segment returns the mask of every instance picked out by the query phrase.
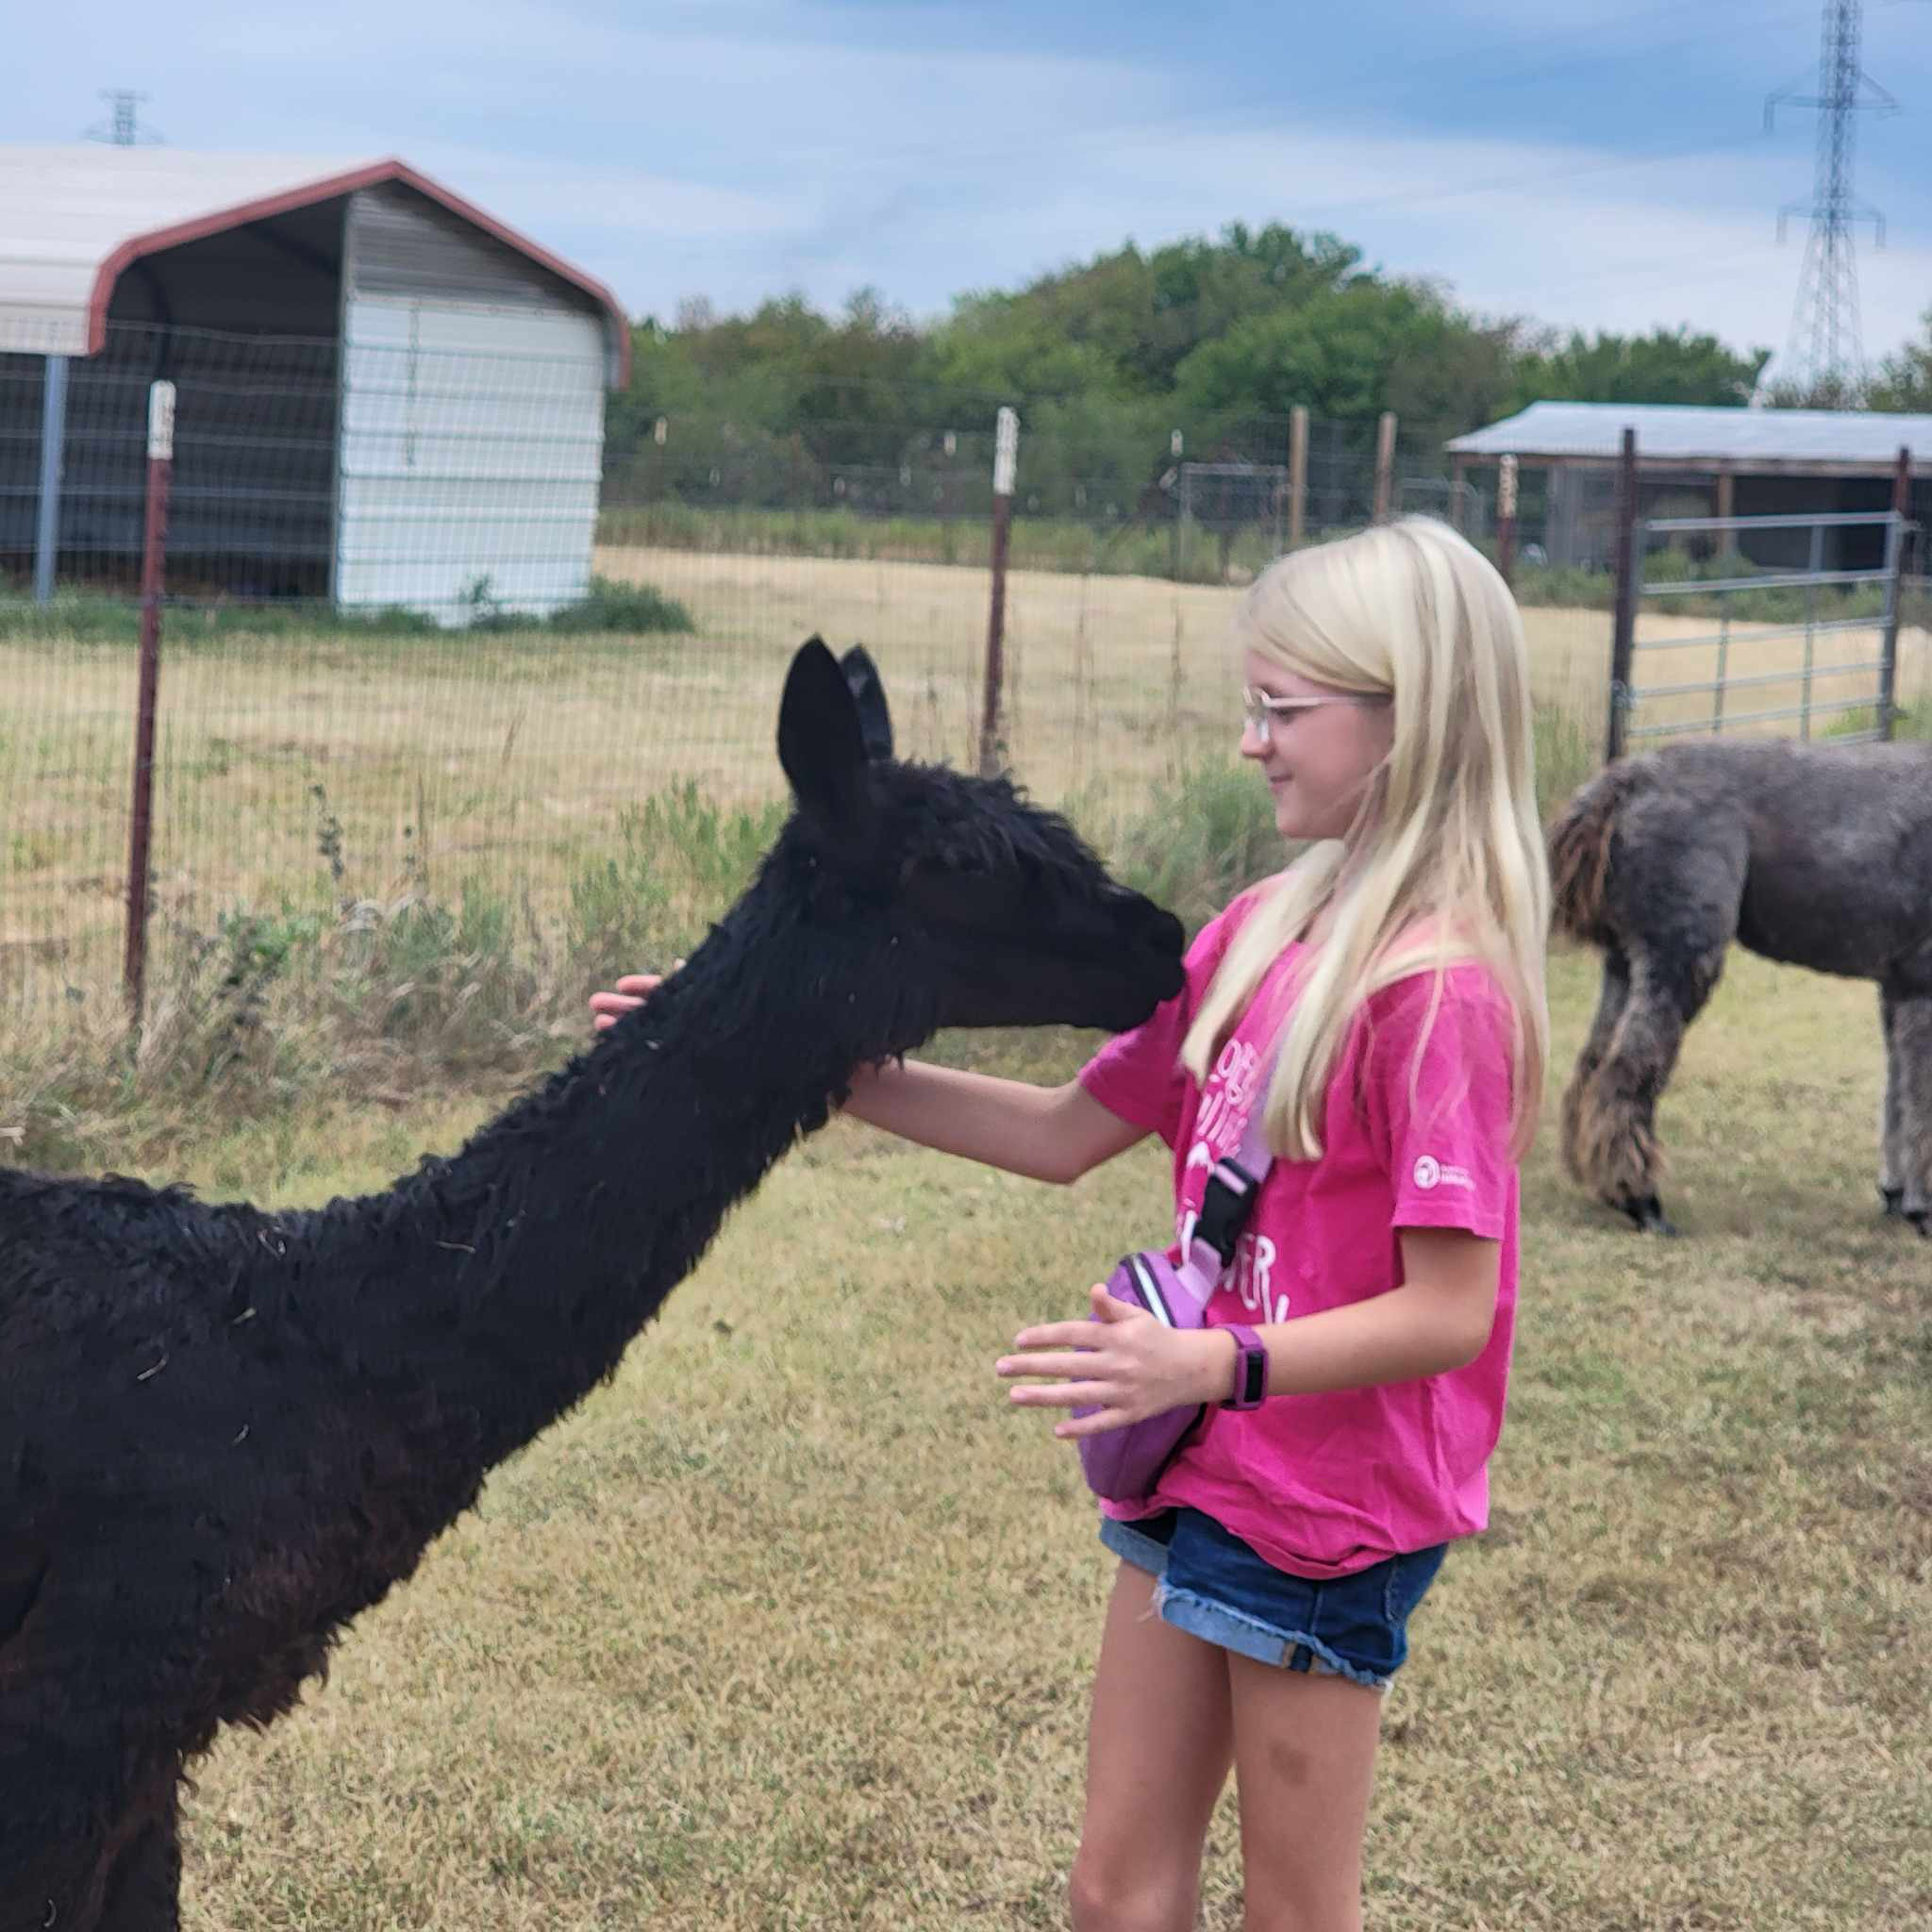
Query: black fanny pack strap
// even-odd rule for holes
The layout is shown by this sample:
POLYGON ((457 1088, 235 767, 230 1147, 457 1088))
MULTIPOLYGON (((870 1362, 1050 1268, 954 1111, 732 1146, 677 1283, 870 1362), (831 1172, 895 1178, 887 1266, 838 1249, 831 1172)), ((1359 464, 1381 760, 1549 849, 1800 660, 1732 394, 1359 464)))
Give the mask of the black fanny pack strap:
POLYGON ((1193 1240, 1206 1242, 1220 1258, 1223 1268, 1229 1266, 1261 1185, 1273 1165, 1274 1156, 1267 1143, 1265 1119, 1269 1092, 1279 1056, 1278 1041, 1256 1089, 1242 1140, 1235 1154, 1221 1158, 1210 1170, 1200 1212, 1193 1230, 1193 1240))

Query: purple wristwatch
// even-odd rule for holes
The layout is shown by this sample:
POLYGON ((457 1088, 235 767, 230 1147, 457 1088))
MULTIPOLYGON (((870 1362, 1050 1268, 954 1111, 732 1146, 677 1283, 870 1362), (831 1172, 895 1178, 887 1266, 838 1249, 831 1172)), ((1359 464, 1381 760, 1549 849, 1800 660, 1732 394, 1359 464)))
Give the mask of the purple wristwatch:
POLYGON ((1223 1400, 1222 1407, 1239 1410, 1251 1409, 1259 1407, 1266 1394, 1268 1358, 1265 1348, 1253 1326, 1241 1324, 1219 1324, 1235 1339, 1237 1349, 1232 1394, 1223 1400))

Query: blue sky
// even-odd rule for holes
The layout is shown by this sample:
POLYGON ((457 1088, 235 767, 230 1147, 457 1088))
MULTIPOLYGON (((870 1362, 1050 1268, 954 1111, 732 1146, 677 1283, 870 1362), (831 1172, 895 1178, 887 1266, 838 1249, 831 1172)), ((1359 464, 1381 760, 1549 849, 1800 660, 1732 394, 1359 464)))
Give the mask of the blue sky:
MULTIPOLYGON (((599 276, 633 312, 670 317, 691 296, 731 309, 794 288, 828 308, 866 284, 917 317, 942 313, 958 292, 1018 282, 1132 239, 1142 247, 1239 220, 1339 232, 1389 272, 1435 277, 1479 312, 1622 330, 1689 323, 1740 346, 1786 347, 1807 223, 1776 241, 1779 207, 1810 199, 1818 116, 1790 108, 1763 133, 1768 90, 1814 91, 1821 17, 1818 0, 1637 0, 1617 8, 1565 0, 1357 0, 1345 7, 1244 0, 385 0, 270 11, 253 0, 209 0, 174 10, 103 0, 87 8, 20 8, 0 73, 0 140, 69 141, 103 118, 102 88, 143 90, 142 116, 175 146, 343 156, 399 155, 599 276)), ((1859 117, 1857 188, 1887 215, 1886 248, 1860 226, 1858 255, 1865 351, 1874 359, 1915 332, 1932 288, 1932 10, 1910 0, 1868 0, 1863 63, 1905 111, 1859 117)))

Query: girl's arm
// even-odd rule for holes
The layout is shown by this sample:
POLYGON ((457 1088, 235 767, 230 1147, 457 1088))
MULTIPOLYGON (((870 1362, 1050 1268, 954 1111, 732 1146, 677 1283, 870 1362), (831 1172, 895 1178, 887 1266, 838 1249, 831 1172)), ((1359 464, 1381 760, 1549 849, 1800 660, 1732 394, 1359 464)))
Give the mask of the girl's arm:
POLYGON ((933 1148, 1040 1180, 1067 1185, 1140 1141, 1146 1132, 1100 1106, 1075 1080, 1052 1088, 910 1060, 857 1074, 845 1112, 873 1125, 933 1148))
MULTIPOLYGON (((1267 1351, 1270 1397, 1424 1378, 1468 1364, 1486 1347, 1494 1322, 1501 1244, 1458 1229, 1406 1227, 1399 1231, 1406 1278, 1401 1286, 1372 1298, 1279 1324, 1257 1324, 1255 1331, 1267 1351)), ((1067 1378, 1054 1385, 1015 1388, 1010 1399, 1025 1406, 1095 1406, 1095 1414, 1058 1424, 1055 1434, 1067 1439, 1097 1433, 1177 1407, 1219 1402, 1232 1392, 1236 1341, 1222 1328, 1176 1332, 1096 1286, 1091 1299, 1101 1328, 1090 1322, 1050 1324, 1024 1329, 1015 1339, 1015 1353, 995 1364, 1001 1377, 1041 1375, 1067 1378)))
MULTIPOLYGON (((856 1074, 844 1113, 925 1146, 1040 1180, 1068 1184, 1143 1139, 1145 1130, 1120 1118, 1092 1099, 1075 1080, 1052 1088, 909 1060, 856 1074)), ((620 977, 614 991, 594 993, 590 1001, 598 1031, 607 1028, 655 991, 662 976, 641 974, 620 977)))
MULTIPOLYGON (((1500 1242, 1456 1228, 1406 1227, 1398 1230, 1405 1279, 1401 1286, 1369 1299, 1288 1323, 1260 1325, 1255 1330, 1269 1353, 1268 1394, 1308 1393, 1425 1377, 1468 1365, 1484 1350, 1493 1326, 1499 1282, 1500 1242)), ((1230 1337, 1213 1337, 1224 1395, 1231 1386, 1235 1348, 1230 1337)))

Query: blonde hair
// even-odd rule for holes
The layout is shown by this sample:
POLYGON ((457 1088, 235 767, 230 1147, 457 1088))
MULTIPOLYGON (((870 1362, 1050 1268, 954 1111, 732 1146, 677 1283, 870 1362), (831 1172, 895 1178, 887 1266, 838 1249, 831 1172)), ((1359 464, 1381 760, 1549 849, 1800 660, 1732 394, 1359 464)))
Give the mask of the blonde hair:
POLYGON ((1534 1138, 1549 1043, 1543 966, 1550 913, 1549 873, 1534 793, 1532 716, 1523 621, 1506 584, 1481 554, 1442 522, 1415 515, 1277 558, 1250 587, 1236 613, 1236 641, 1288 673, 1340 691, 1388 694, 1392 700, 1392 742, 1346 836, 1320 843, 1265 887, 1225 955, 1181 1047, 1182 1065, 1204 1085, 1212 1063, 1276 958, 1329 908, 1331 928, 1300 974, 1298 995, 1265 1104, 1269 1145, 1287 1158, 1319 1158, 1327 1088, 1351 1019, 1374 991, 1432 969, 1431 1020, 1450 964, 1474 958, 1493 974, 1513 1012, 1512 1147, 1519 1158, 1534 1138))

